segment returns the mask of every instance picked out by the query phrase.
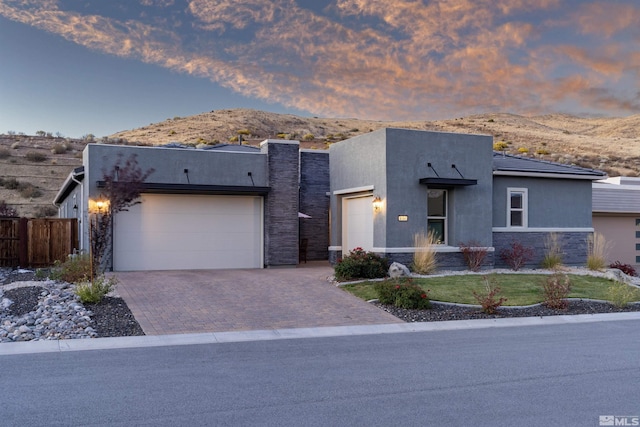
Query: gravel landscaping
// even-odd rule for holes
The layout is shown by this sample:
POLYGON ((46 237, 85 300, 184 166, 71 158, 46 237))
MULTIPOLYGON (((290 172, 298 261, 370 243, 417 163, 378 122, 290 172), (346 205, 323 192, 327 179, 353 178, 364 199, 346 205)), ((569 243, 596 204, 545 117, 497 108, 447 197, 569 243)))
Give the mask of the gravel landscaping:
POLYGON ((83 305, 73 293, 69 284, 37 279, 33 271, 0 269, 0 302, 0 341, 5 342, 45 339, 62 339, 131 336, 140 336, 144 333, 123 299, 116 296, 107 296, 100 303, 83 305))
POLYGON ((455 305, 451 304, 432 302, 432 308, 428 310, 415 310, 398 308, 393 306, 374 303, 378 307, 406 322, 426 322, 456 320, 485 319, 524 317, 536 317, 562 315, 627 312, 640 311, 640 304, 636 303, 620 308, 605 302, 570 299, 568 308, 564 310, 550 309, 541 304, 522 308, 500 307, 497 313, 492 315, 485 314, 480 307, 455 305))

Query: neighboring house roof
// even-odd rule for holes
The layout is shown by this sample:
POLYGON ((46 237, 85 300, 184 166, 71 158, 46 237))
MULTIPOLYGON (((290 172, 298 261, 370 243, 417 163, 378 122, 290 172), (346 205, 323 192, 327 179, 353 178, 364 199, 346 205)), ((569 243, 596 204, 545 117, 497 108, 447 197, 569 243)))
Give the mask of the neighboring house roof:
POLYGON ((516 156, 504 153, 493 152, 493 175, 557 178, 598 180, 605 177, 606 173, 596 170, 558 163, 516 156))
POLYGON ((65 180, 61 188, 56 195, 54 199, 54 205, 57 205, 62 202, 68 197, 75 188, 80 183, 84 180, 85 173, 84 166, 79 166, 81 167, 74 168, 65 180))
POLYGON ((215 145, 202 147, 201 149, 206 150, 232 151, 235 152, 259 152, 260 148, 247 145, 233 144, 229 144, 223 143, 221 144, 217 144, 215 145))
POLYGON ((594 182, 592 186, 592 211, 606 213, 640 213, 640 178, 626 177, 615 177, 594 182))

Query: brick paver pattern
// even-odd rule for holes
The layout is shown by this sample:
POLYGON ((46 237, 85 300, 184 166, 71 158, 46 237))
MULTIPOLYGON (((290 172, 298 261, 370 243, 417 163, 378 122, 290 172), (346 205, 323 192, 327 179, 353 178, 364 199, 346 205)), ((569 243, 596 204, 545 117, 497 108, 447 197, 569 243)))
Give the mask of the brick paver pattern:
POLYGON ((297 268, 272 268, 268 269, 122 272, 114 273, 118 279, 117 293, 122 297, 147 335, 256 330, 396 323, 402 322, 390 314, 340 289, 326 279, 334 272, 327 262, 310 262, 297 268))

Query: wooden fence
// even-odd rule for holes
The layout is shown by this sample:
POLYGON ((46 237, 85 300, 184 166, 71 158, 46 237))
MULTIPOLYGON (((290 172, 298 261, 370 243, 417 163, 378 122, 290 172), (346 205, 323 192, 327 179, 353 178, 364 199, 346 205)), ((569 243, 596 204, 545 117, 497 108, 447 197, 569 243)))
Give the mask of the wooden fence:
POLYGON ((78 247, 78 228, 77 219, 73 218, 39 219, 15 218, 0 218, 0 267, 46 267, 52 265, 57 259, 62 261, 78 247))

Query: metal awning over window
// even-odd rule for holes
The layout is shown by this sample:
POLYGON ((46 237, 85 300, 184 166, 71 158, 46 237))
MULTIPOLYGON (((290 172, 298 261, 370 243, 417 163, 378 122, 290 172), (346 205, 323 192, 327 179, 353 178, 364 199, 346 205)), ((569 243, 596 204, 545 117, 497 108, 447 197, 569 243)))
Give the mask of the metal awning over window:
POLYGON ((451 178, 435 178, 423 178, 419 180, 420 184, 426 185, 430 188, 443 189, 447 189, 457 187, 466 186, 477 185, 477 179, 451 178))
POLYGON ((439 189, 450 189, 450 188, 466 186, 477 185, 477 179, 466 179, 454 163, 450 167, 455 170, 460 177, 461 178, 446 178, 439 175, 431 163, 427 163, 427 167, 432 170, 436 177, 431 177, 421 178, 419 181, 420 184, 426 185, 430 188, 439 189))

